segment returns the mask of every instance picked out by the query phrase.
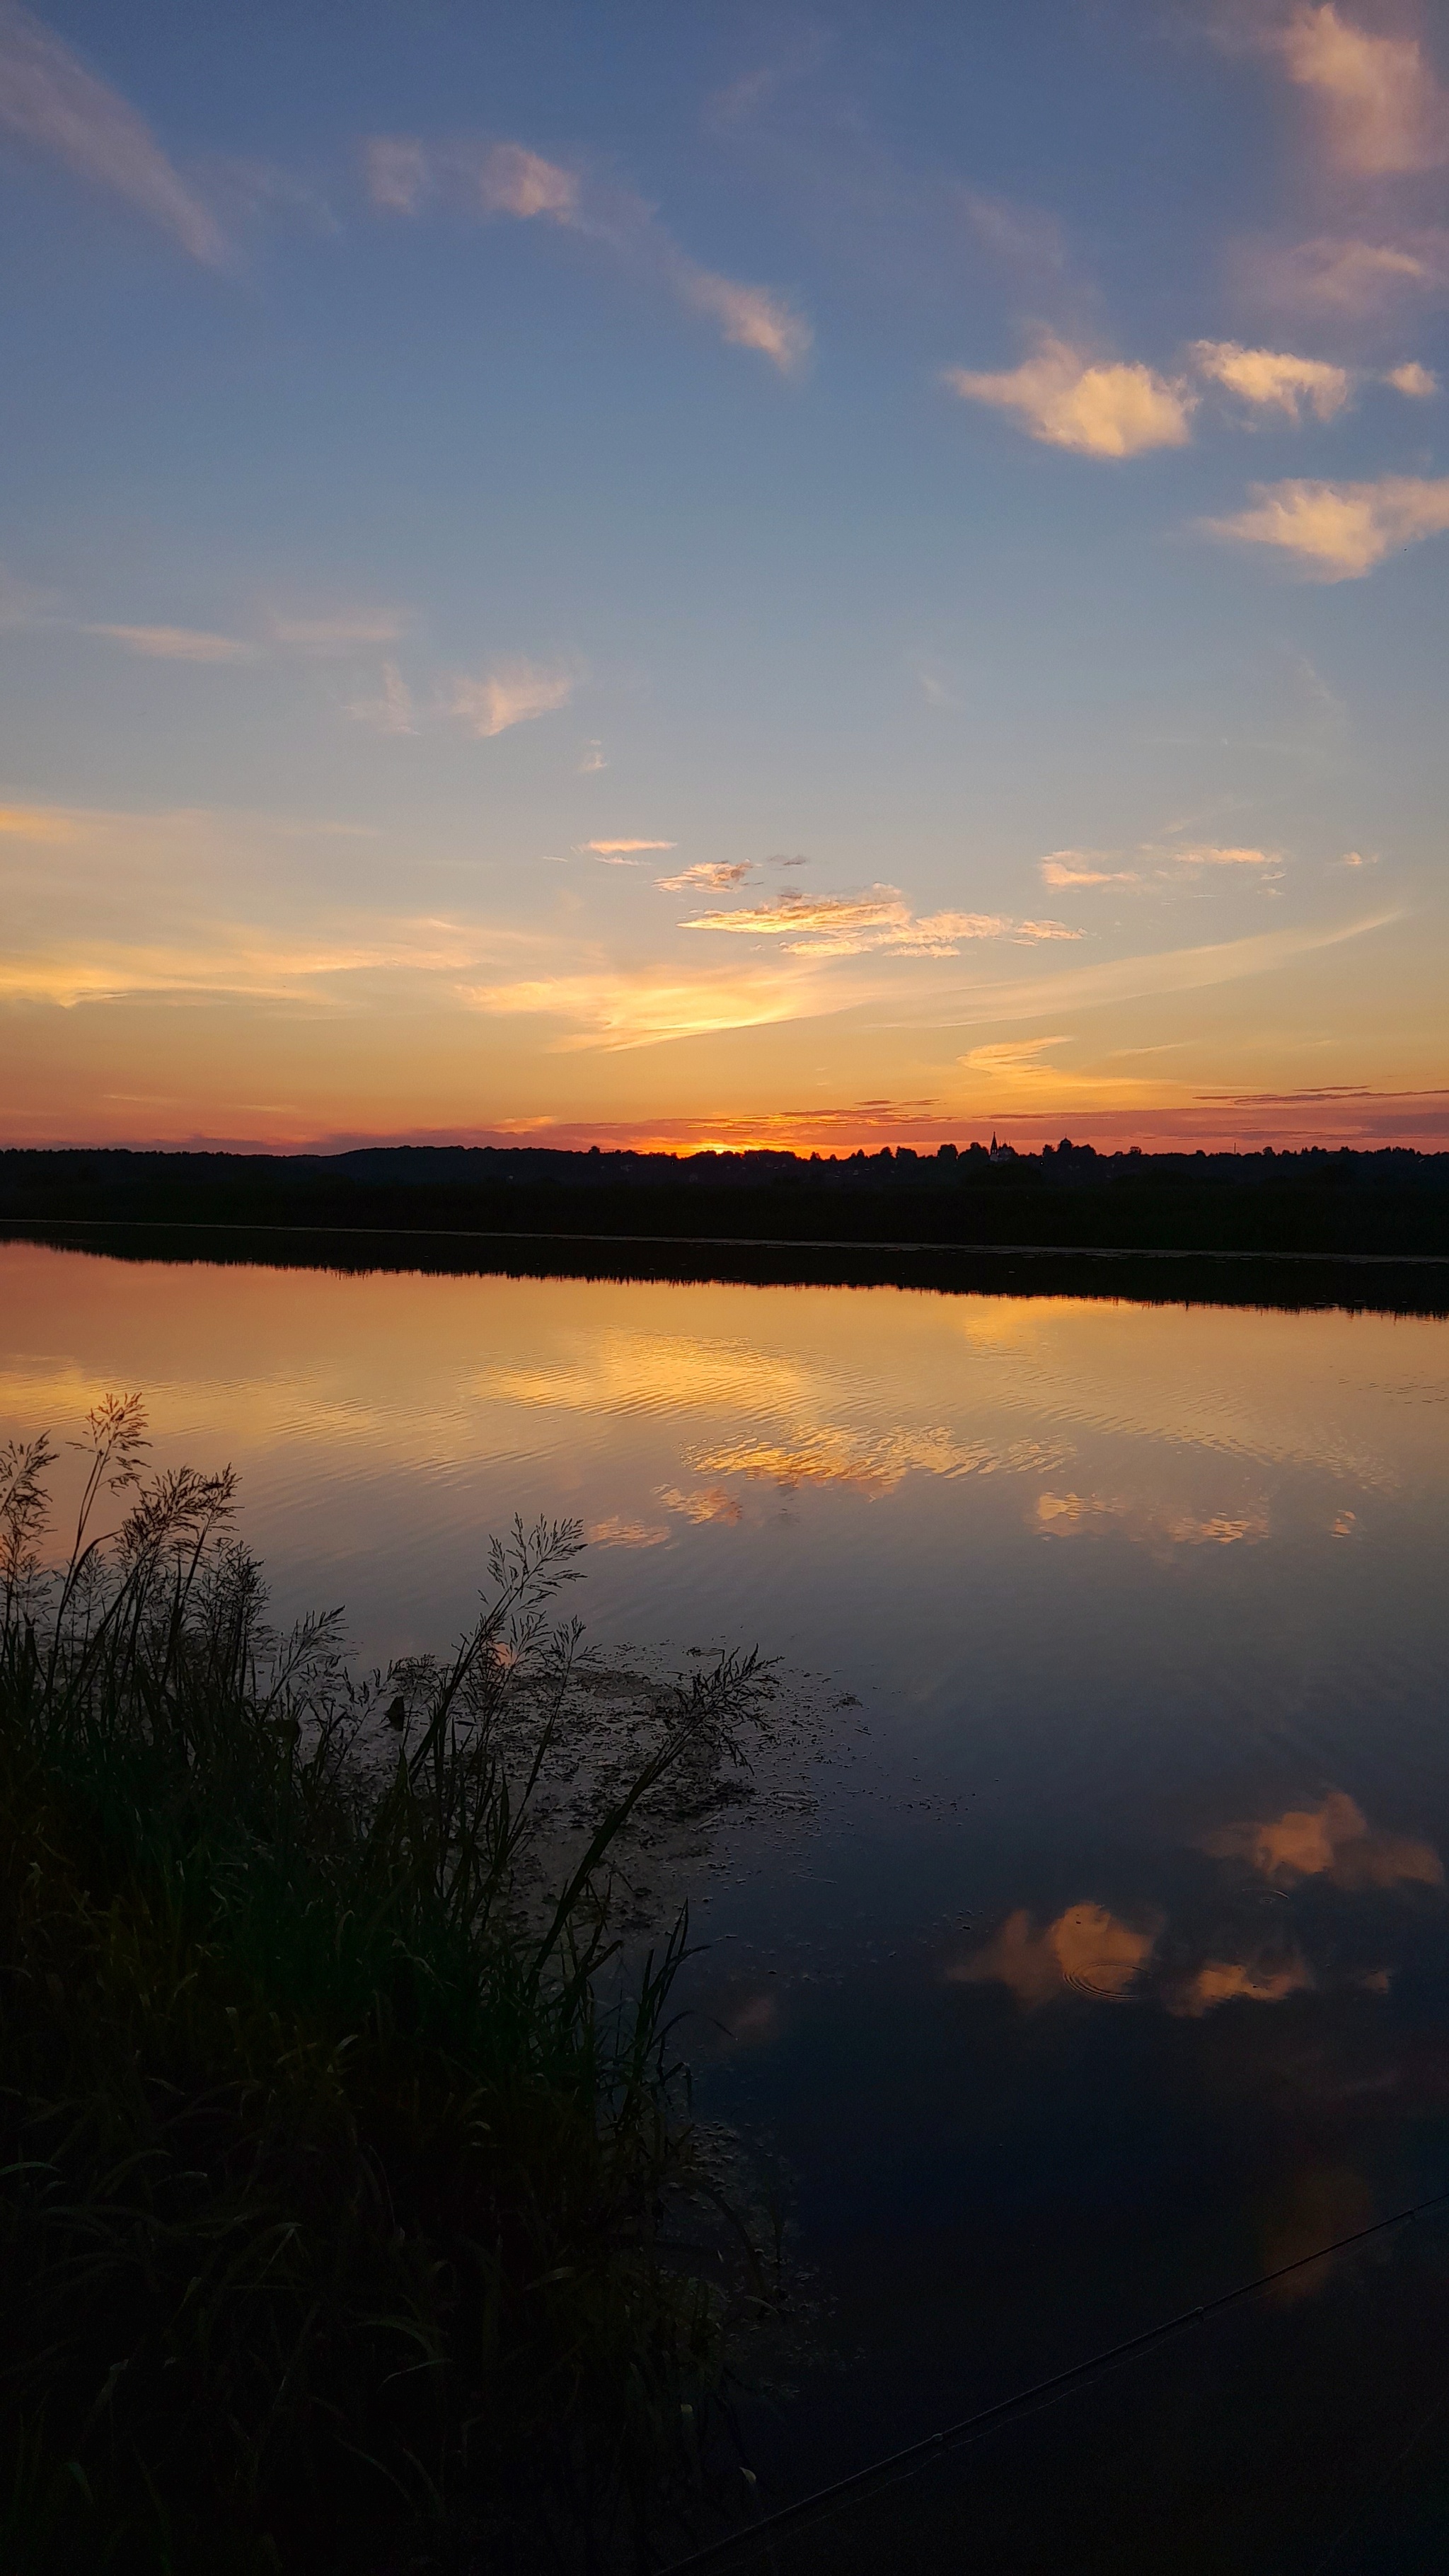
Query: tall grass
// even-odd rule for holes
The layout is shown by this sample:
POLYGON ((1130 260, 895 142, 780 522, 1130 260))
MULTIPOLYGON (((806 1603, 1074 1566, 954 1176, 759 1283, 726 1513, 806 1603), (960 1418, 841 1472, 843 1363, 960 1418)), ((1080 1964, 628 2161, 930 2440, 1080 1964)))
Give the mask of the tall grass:
POLYGON ((236 1535, 234 1477, 148 1469, 140 1403, 113 1397, 91 1414, 78 1516, 63 1566, 45 1570, 55 1452, 44 1438, 0 1453, 0 2555, 7 2570, 236 2568, 363 2562, 358 2534, 448 2516, 486 2535, 489 2567, 608 2564, 640 2547, 723 2371, 733 2326, 766 2291, 749 2255, 727 2263, 679 2214, 709 2208, 712 2186, 670 2055, 670 1994, 687 1942, 683 1918, 622 1985, 609 1872, 620 1834, 681 1768, 740 1756, 761 1683, 754 1659, 731 1659, 656 1702, 651 1738, 540 1902, 539 1788, 580 1654, 580 1629, 557 1614, 581 1544, 574 1523, 539 1524, 492 1545, 479 1613, 452 1653, 354 1683, 334 1615, 271 1631, 260 1570, 236 1535))

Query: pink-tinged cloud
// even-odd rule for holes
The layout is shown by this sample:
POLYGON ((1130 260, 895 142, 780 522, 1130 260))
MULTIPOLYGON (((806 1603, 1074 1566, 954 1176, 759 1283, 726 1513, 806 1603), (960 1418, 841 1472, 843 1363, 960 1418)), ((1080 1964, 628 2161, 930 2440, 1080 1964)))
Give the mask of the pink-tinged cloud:
POLYGON ((1038 864, 1044 882, 1055 889, 1082 889, 1139 884, 1140 878, 1137 871, 1106 869, 1094 863, 1099 854, 1071 851, 1063 851, 1043 858, 1038 864))
POLYGON ((1237 514, 1200 523, 1206 533, 1283 553, 1311 578, 1331 582, 1364 577, 1390 554, 1449 529, 1449 477, 1434 479, 1387 475, 1376 482, 1338 484, 1298 479, 1254 487, 1253 505, 1237 514))
POLYGON ((250 662, 256 658, 255 647, 242 640, 204 631, 166 626, 140 626, 95 623, 85 626, 86 634, 116 643, 134 653, 149 658, 211 664, 250 662))
POLYGON ((1319 236, 1291 246, 1254 244, 1238 254, 1239 285, 1256 303, 1292 317, 1373 323, 1405 298, 1438 299, 1449 293, 1449 230, 1428 227, 1377 241, 1359 237, 1319 236))
POLYGON ((1418 361, 1409 361, 1386 372, 1382 381, 1409 399, 1431 399, 1440 392, 1439 378, 1418 361))
POLYGON ((1341 12, 1332 0, 1321 0, 1319 5, 1299 6, 1272 40, 1290 79, 1314 98, 1322 114, 1331 155, 1340 168, 1361 176, 1401 175, 1440 166, 1449 156, 1449 97, 1440 85, 1418 39, 1412 35, 1371 32, 1341 12))
POLYGON ((1346 368, 1286 352, 1248 348, 1233 342, 1200 341, 1193 344, 1192 356, 1200 371, 1255 409, 1280 413, 1296 424, 1301 420, 1305 405, 1320 421, 1328 421, 1348 403, 1353 381, 1346 368))
POLYGON ((566 706, 576 685, 573 673, 517 658, 496 663, 490 671, 478 678, 460 677, 454 682, 450 702, 451 711, 467 732, 478 738, 493 738, 521 723, 531 721, 566 706))
POLYGON ((786 375, 798 372, 813 345, 811 327, 785 296, 772 288, 728 277, 699 264, 680 247, 644 200, 629 190, 600 182, 583 169, 551 161, 512 139, 484 145, 453 142, 429 147, 417 137, 387 136, 371 139, 364 154, 369 195, 379 212, 415 217, 432 197, 443 195, 466 211, 517 220, 553 222, 601 246, 637 274, 663 288, 688 309, 712 319, 726 343, 757 351, 786 375))
POLYGON ((1037 333, 1032 354, 1015 369, 988 374, 948 368, 943 379, 961 398, 1008 412, 1033 439, 1095 457, 1121 459, 1156 448, 1182 446, 1191 438, 1191 414, 1197 398, 1183 382, 1165 379, 1143 363, 1096 362, 1048 330, 1037 333))
POLYGON ((227 264, 227 244, 210 211, 176 171, 135 109, 23 8, 9 4, 0 10, 0 124, 27 144, 62 161, 85 181, 124 200, 170 235, 192 258, 216 268, 227 264))

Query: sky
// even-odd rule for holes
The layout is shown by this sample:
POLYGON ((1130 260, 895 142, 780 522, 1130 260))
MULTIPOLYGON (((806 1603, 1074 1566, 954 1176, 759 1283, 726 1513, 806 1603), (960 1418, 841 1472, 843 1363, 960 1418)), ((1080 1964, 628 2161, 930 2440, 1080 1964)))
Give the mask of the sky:
POLYGON ((375 1139, 846 1150, 986 1135, 1154 1145, 1449 1144, 1449 16, 1361 0, 1019 0, 1012 7, 731 0, 207 0, 70 0, 41 16, 0 1, 0 1142, 313 1146, 375 1139))

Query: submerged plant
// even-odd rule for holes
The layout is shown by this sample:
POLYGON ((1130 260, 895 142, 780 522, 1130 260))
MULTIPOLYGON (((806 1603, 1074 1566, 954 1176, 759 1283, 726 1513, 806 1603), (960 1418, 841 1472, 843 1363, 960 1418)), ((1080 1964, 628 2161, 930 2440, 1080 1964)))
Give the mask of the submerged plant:
POLYGON ((746 2230, 706 2223, 720 2203, 670 2048, 670 1993, 688 1943, 685 1916, 626 1974, 610 1875, 620 1837, 677 1778, 744 1760, 766 1683, 754 1657, 732 1657, 650 1704, 648 1728, 627 1776, 611 1769, 555 1886, 541 1784, 556 1748, 581 1650, 579 1625, 557 1615, 582 1544, 577 1524, 539 1522, 492 1544, 478 1616, 453 1651, 354 1682, 335 1611, 275 1632, 259 1568, 235 1532, 235 1477, 145 1469, 144 1413, 132 1397, 93 1412, 76 1529, 63 1565, 45 1566, 54 1452, 44 1439, 0 1451, 0 2530, 14 2570, 285 2565, 383 2520, 453 2516, 485 2536, 490 2567, 601 2564, 646 2539, 672 2477, 696 2472, 699 2418, 720 2395, 735 2326, 769 2305, 769 2279, 746 2230))

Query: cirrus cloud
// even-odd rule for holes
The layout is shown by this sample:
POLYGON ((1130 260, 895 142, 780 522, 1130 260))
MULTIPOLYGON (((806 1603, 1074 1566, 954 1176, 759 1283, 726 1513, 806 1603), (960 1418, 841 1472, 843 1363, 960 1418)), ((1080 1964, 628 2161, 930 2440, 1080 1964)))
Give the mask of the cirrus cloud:
POLYGON ((466 213, 552 223, 599 245, 635 273, 669 293, 683 306, 714 321, 725 342, 761 353, 784 375, 797 373, 811 351, 812 328, 785 295, 769 287, 731 278, 702 265, 683 250, 644 200, 629 189, 604 183, 582 168, 549 160, 516 141, 426 143, 414 136, 379 136, 365 146, 366 182, 373 205, 382 214, 416 218, 431 199, 442 198, 466 213))
POLYGON ((0 9, 0 123, 27 143, 60 159, 85 181, 124 200, 171 236, 193 259, 215 268, 227 265, 227 244, 211 212, 171 164, 141 117, 122 96, 83 64, 79 57, 25 10, 11 1, 0 9))
POLYGON ((574 674, 563 669, 540 665, 519 657, 495 663, 488 672, 476 678, 461 676, 452 683, 451 710, 470 734, 483 739, 492 738, 521 723, 531 721, 568 705, 575 685, 574 674))

